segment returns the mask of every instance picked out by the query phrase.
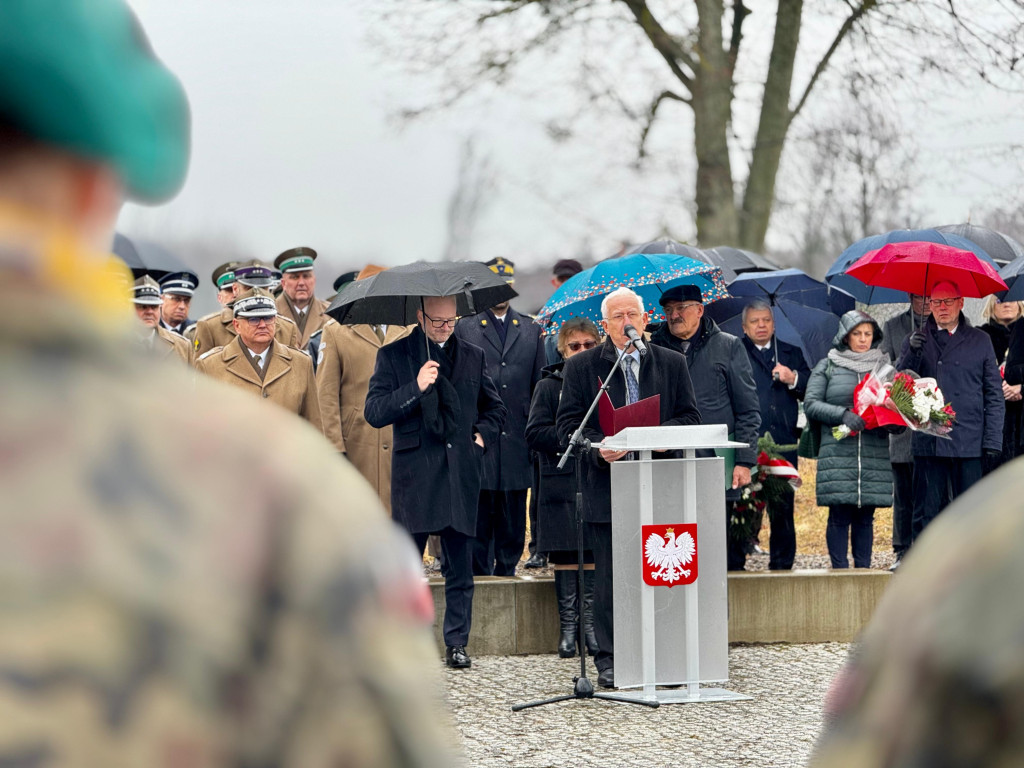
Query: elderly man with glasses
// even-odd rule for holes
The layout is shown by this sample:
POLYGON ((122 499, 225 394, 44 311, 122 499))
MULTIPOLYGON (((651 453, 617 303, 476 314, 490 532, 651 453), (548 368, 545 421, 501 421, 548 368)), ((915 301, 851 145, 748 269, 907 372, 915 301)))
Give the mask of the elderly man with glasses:
POLYGON ((453 335, 458 320, 455 296, 423 298, 417 317, 419 326, 406 336, 379 349, 365 402, 364 415, 371 427, 382 428, 393 424, 393 448, 391 472, 392 518, 407 529, 422 554, 429 535, 439 534, 443 553, 446 601, 443 631, 447 667, 468 669, 472 662, 466 650, 471 626, 473 593, 472 544, 477 529, 477 508, 485 453, 496 444, 507 412, 487 371, 482 349, 453 335))
POLYGON ((951 403, 957 414, 957 421, 947 439, 914 432, 912 439, 914 501, 912 542, 923 530, 948 504, 983 477, 983 456, 1001 453, 1005 407, 1001 379, 992 344, 988 335, 972 326, 962 312, 964 301, 959 287, 950 282, 939 282, 932 290, 929 299, 931 314, 925 324, 906 339, 896 368, 913 370, 921 376, 935 378, 946 400, 951 403))
POLYGON ((196 369, 216 379, 252 392, 306 419, 322 434, 323 428, 316 384, 311 358, 307 354, 276 341, 277 307, 272 294, 256 287, 250 295, 237 299, 233 305, 233 325, 236 335, 226 346, 216 347, 199 357, 196 363, 196 369))

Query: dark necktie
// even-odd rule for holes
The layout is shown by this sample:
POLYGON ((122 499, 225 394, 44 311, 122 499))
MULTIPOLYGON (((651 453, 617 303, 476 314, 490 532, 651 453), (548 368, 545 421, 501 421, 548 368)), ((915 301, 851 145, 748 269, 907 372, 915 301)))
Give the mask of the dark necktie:
POLYGON ((373 325, 372 327, 379 340, 382 345, 385 339, 385 333, 380 325, 373 325))
POLYGON ((634 359, 631 355, 627 355, 623 361, 623 365, 625 373, 627 386, 627 396, 626 401, 627 405, 639 401, 639 390, 638 383, 633 371, 634 359))
POLYGON ((504 320, 495 319, 494 323, 500 339, 503 346, 506 339, 506 328, 504 320))

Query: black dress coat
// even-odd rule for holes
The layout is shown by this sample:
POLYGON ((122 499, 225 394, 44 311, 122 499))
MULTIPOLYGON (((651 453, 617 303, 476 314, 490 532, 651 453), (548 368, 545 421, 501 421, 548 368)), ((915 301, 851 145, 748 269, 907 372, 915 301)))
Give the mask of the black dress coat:
POLYGON ((1002 447, 1005 403, 998 366, 990 339, 984 332, 971 326, 961 312, 957 330, 941 349, 937 340, 938 329, 934 317, 929 317, 925 325, 925 342, 920 350, 909 349, 909 337, 904 342, 901 357, 895 367, 900 370, 911 369, 921 376, 935 378, 944 396, 957 413, 957 420, 947 439, 934 437, 915 430, 912 439, 913 455, 964 458, 982 457, 986 451, 1001 453, 1002 447))
MULTIPOLYGON (((701 423, 701 414, 698 409, 685 357, 678 352, 649 345, 647 355, 641 358, 639 384, 641 399, 660 394, 660 424, 664 426, 692 425, 701 423)), ((565 445, 584 417, 599 388, 599 381, 608 381, 618 351, 608 338, 602 345, 575 355, 566 362, 564 369, 564 382, 556 418, 556 429, 560 442, 565 445)), ((584 520, 593 523, 609 523, 611 519, 611 493, 610 466, 595 449, 585 453, 582 468, 584 499, 584 520)), ((611 380, 607 391, 613 405, 618 408, 626 404, 626 387, 621 367, 611 380)), ((584 437, 594 443, 604 438, 600 427, 597 408, 584 428, 584 437)), ((655 458, 675 458, 681 456, 681 452, 656 453, 655 458)))
POLYGON ((494 383, 507 411, 507 418, 496 443, 489 448, 484 458, 481 488, 489 490, 522 490, 532 486, 532 464, 525 434, 534 387, 540 380, 545 361, 545 354, 540 327, 529 317, 509 308, 504 321, 506 330, 504 344, 495 325, 498 321, 486 312, 464 319, 455 328, 458 337, 479 347, 484 351, 487 374, 494 383))
MULTIPOLYGON (((571 459, 561 470, 557 467, 563 451, 556 428, 556 416, 564 379, 563 374, 564 361, 543 369, 544 376, 535 389, 526 430, 527 443, 537 457, 539 468, 539 481, 535 491, 538 495, 537 534, 538 552, 577 550, 577 535, 575 517, 575 496, 576 492, 575 465, 571 459)), ((590 547, 585 539, 584 548, 590 547)))
MULTIPOLYGON (((749 357, 760 408, 761 422, 760 429, 762 434, 770 433, 777 444, 795 444, 799 439, 799 431, 796 426, 799 413, 798 401, 803 399, 810 375, 810 370, 800 349, 773 336, 767 355, 758 349, 745 334, 741 340, 749 357), (797 375, 796 387, 790 389, 789 385, 773 379, 772 372, 776 362, 793 370, 797 375)), ((786 459, 796 466, 797 456, 795 449, 784 454, 786 459)))
MULTIPOLYGON (((363 412, 367 422, 377 428, 393 425, 394 444, 391 481, 393 518, 411 533, 436 533, 449 526, 468 536, 475 536, 483 454, 496 444, 505 416, 505 409, 492 382, 485 372, 484 353, 479 347, 457 339, 453 373, 450 380, 457 393, 461 411, 457 439, 447 443, 425 430, 420 402, 422 395, 415 379, 426 360, 426 341, 422 329, 416 328, 411 334, 379 349, 363 412), (481 449, 474 441, 475 432, 481 433, 485 448, 481 449)), ((436 359, 447 353, 431 341, 431 358, 436 359)))

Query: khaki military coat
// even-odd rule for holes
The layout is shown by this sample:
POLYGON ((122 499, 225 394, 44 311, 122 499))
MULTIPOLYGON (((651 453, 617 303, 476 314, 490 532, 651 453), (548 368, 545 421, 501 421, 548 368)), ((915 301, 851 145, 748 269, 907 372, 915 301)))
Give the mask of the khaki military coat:
POLYGON ((262 380, 242 348, 240 339, 237 337, 224 347, 217 347, 199 357, 195 364, 197 369, 213 378, 244 389, 271 401, 308 420, 317 429, 323 433, 323 428, 312 361, 307 354, 275 341, 271 346, 267 356, 266 372, 262 380))
MULTIPOLYGON (((391 486, 392 427, 374 428, 366 422, 363 412, 370 379, 374 371, 377 352, 383 345, 370 325, 343 325, 329 318, 322 333, 316 377, 325 434, 338 450, 346 453, 348 459, 377 491, 382 502, 390 514, 391 486)), ((386 331, 384 345, 409 335, 410 327, 389 326, 386 331)))
MULTIPOLYGON (((194 341, 196 358, 216 347, 225 347, 237 336, 233 326, 233 314, 230 308, 226 307, 219 312, 205 316, 197 322, 194 341)), ((289 319, 279 315, 276 322, 275 333, 275 340, 297 349, 301 338, 297 326, 289 319)))
POLYGON ((182 336, 158 326, 156 330, 156 338, 154 348, 160 356, 172 357, 176 355, 188 365, 194 365, 194 349, 192 344, 182 336))
POLYGON ((299 315, 283 292, 276 301, 279 317, 285 317, 293 321, 300 333, 300 349, 306 349, 313 334, 324 326, 327 321, 331 319, 326 313, 329 304, 325 301, 314 298, 310 303, 304 325, 301 321, 299 315))

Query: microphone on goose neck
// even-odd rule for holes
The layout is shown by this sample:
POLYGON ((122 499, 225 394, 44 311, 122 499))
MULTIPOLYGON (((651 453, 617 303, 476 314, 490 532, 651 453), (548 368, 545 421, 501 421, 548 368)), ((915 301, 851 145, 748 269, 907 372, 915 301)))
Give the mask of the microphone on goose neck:
POLYGON ((635 349, 638 351, 641 356, 645 356, 648 352, 646 343, 633 325, 626 325, 624 331, 635 349))

